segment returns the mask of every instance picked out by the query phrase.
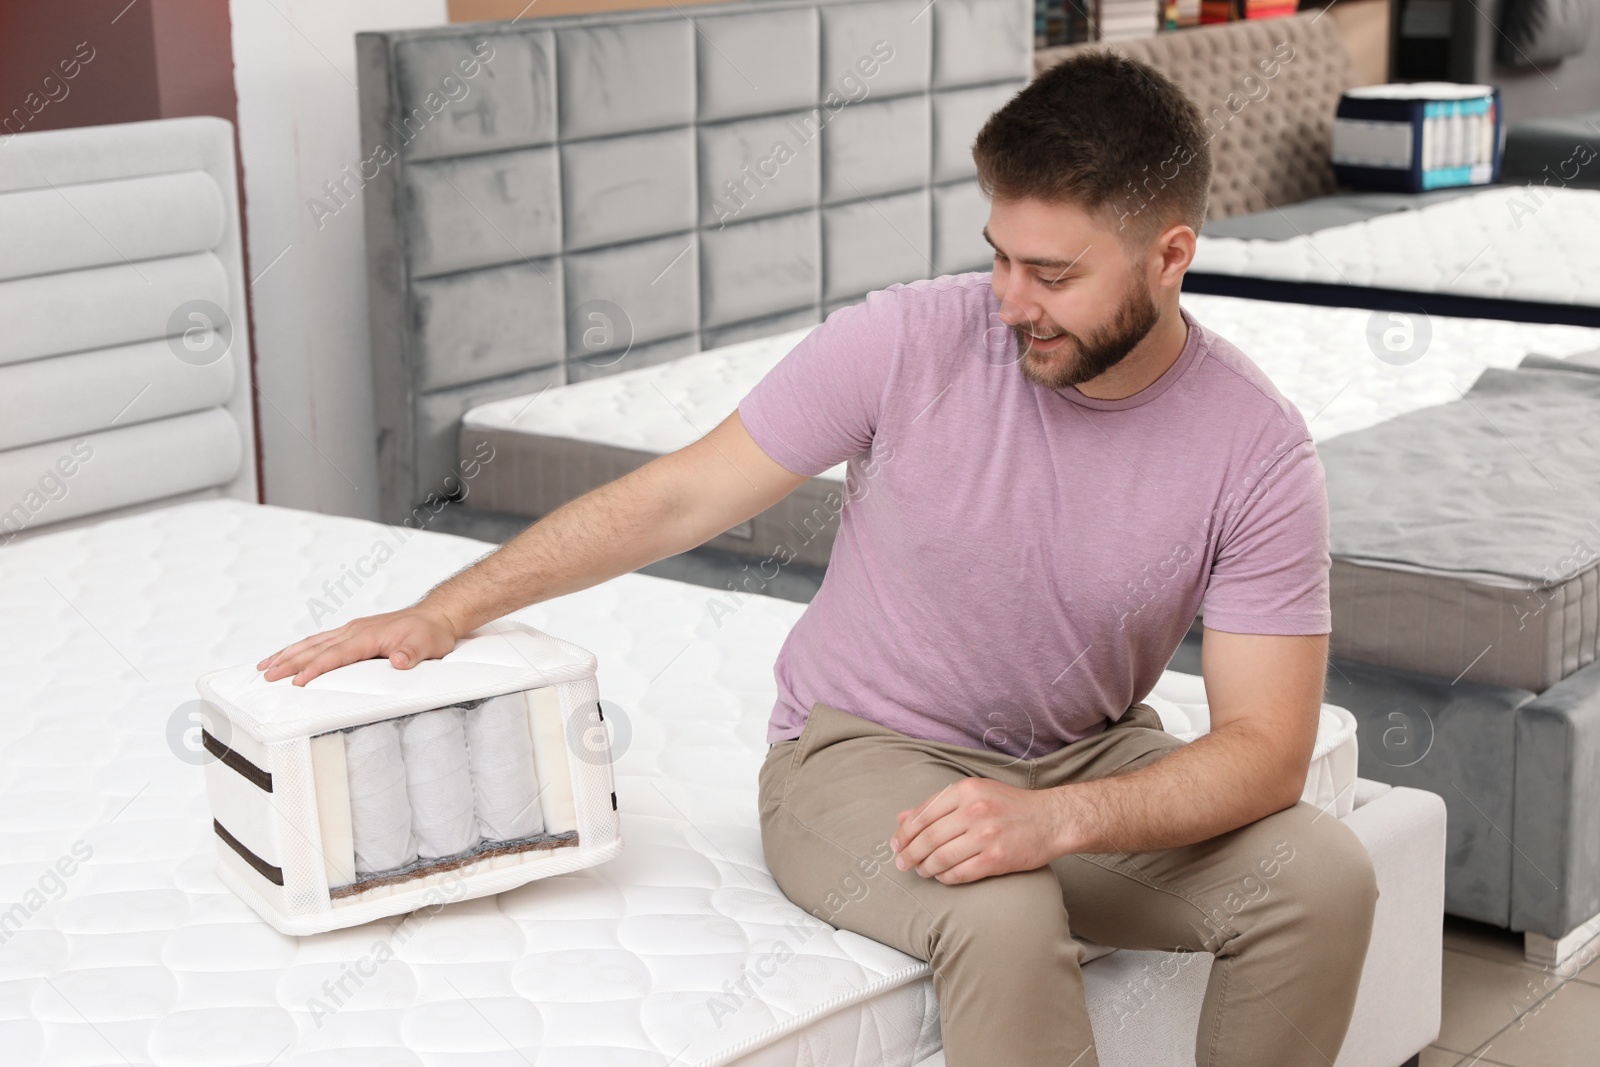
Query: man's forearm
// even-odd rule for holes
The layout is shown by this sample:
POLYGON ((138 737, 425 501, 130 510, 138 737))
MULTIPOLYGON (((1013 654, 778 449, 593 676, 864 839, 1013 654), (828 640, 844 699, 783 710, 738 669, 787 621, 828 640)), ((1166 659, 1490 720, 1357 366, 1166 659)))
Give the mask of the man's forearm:
POLYGON ((698 544, 719 531, 699 531, 668 488, 670 455, 572 500, 521 532, 493 553, 434 588, 420 605, 442 613, 458 634, 464 634, 489 621, 523 607, 592 586, 698 544))
POLYGON ((1289 773, 1294 757, 1279 739, 1271 738, 1253 724, 1239 723, 1217 729, 1137 770, 1125 774, 1057 787, 1050 791, 1058 854, 1136 852, 1176 847, 1204 840, 1247 824, 1293 804, 1303 789, 1304 774, 1289 773))
POLYGON ((559 508, 480 561, 441 584, 413 607, 353 620, 327 632, 307 636, 258 663, 268 682, 292 676, 292 684, 302 687, 328 671, 363 660, 384 657, 401 670, 447 655, 462 637, 486 623, 525 606, 584 589, 699 544, 761 513, 807 480, 772 460, 748 434, 736 410, 705 436, 559 508))

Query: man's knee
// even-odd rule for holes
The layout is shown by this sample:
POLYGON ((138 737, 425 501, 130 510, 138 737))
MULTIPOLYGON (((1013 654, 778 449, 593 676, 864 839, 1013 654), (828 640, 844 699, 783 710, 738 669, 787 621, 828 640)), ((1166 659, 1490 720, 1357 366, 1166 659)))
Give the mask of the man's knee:
POLYGON ((1302 802, 1295 807, 1305 821, 1300 848, 1307 861, 1297 873, 1294 882, 1302 899, 1318 910, 1344 916, 1364 931, 1369 928, 1379 894, 1375 870, 1370 855, 1353 830, 1333 816, 1302 802))
POLYGON ((1353 831, 1336 818, 1302 802, 1259 823, 1266 833, 1258 834, 1246 860, 1245 871, 1223 900, 1224 910, 1237 906, 1240 913, 1255 915, 1254 926, 1327 947, 1335 942, 1365 949, 1379 893, 1371 857, 1353 831))
POLYGON ((934 916, 928 933, 927 958, 936 963, 975 953, 992 958, 996 966, 1028 968, 1028 961, 1041 956, 1052 957, 1063 951, 1075 953, 1059 883, 1049 866, 1035 870, 1011 873, 953 886, 936 885, 925 900, 934 916))

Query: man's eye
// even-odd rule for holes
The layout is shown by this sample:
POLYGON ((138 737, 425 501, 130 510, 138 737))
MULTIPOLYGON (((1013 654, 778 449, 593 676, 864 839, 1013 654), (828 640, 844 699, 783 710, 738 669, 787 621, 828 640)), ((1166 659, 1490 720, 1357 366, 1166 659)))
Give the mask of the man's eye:
POLYGON ((1054 277, 1041 277, 1040 281, 1046 288, 1057 289, 1062 287, 1067 284, 1070 280, 1059 276, 1054 277))

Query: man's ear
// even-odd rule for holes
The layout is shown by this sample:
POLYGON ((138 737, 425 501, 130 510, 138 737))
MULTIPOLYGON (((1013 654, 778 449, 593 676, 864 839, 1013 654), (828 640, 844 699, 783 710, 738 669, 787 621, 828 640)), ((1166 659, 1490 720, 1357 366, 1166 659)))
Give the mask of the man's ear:
POLYGON ((1159 233, 1150 246, 1148 262, 1153 287, 1177 289, 1183 276, 1193 261, 1196 250, 1196 233, 1187 223, 1175 223, 1159 233))

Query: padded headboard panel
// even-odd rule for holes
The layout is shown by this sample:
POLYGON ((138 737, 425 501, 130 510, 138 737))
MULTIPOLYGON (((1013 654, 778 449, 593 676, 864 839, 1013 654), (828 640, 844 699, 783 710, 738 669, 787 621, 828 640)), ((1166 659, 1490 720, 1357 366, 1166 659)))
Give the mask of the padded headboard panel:
POLYGON ((1073 45, 1037 51, 1033 65, 1039 73, 1084 48, 1110 48, 1159 68, 1195 100, 1206 117, 1213 159, 1213 175, 1208 218, 1222 218, 1259 211, 1333 193, 1335 185, 1331 162, 1333 120, 1340 94, 1355 83, 1354 71, 1334 21, 1318 14, 1265 20, 1246 20, 1106 44, 1073 45))
POLYGON ((1030 75, 1032 16, 1030 0, 775 0, 758 4, 720 5, 360 35, 358 41, 365 190, 374 365, 384 519, 399 522, 428 494, 445 492, 455 468, 460 415, 472 405, 802 326, 889 283, 984 267, 991 259, 980 232, 988 212, 974 178, 969 146, 979 127, 1030 75))
POLYGON ((200 496, 226 495, 255 502, 256 490, 245 300, 231 125, 216 118, 186 118, 23 134, 0 139, 0 542, 64 524, 200 496))

